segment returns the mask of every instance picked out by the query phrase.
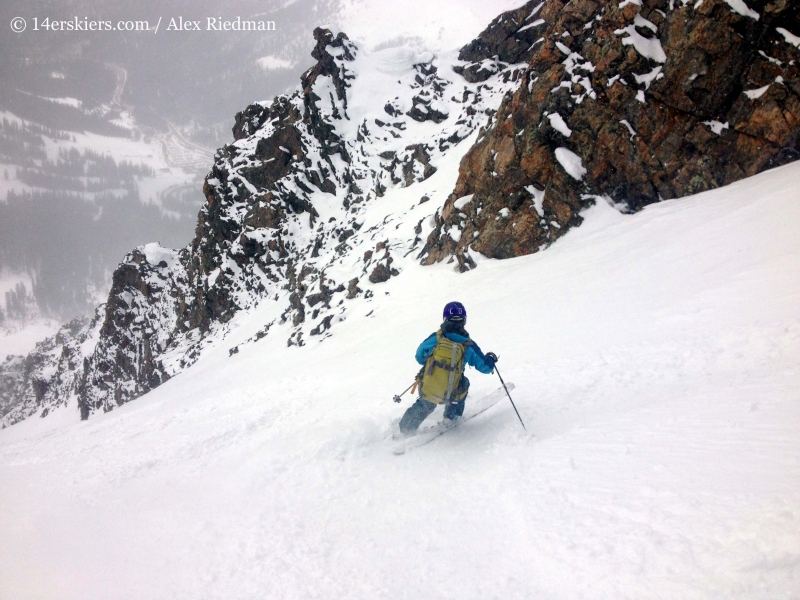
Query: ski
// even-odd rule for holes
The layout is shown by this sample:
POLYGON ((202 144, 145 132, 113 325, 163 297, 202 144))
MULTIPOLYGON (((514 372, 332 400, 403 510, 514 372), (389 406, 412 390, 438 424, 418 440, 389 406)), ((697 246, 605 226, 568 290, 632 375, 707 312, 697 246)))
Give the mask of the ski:
MULTIPOLYGON (((415 448, 426 445, 446 433, 456 428, 461 424, 481 414, 491 408, 507 396, 505 391, 502 387, 480 398, 471 404, 467 399, 467 407, 463 416, 455 422, 449 422, 445 423, 441 421, 435 425, 430 426, 410 436, 398 439, 392 451, 397 456, 415 448)), ((506 383, 509 392, 514 389, 514 383, 506 383)))

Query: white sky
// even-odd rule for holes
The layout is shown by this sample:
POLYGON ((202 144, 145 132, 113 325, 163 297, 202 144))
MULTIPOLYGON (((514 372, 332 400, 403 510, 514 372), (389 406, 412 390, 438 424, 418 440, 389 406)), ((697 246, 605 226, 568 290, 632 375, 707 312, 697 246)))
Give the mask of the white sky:
POLYGON ((473 39, 500 13, 524 4, 525 0, 344 0, 340 23, 331 24, 346 32, 351 39, 360 41, 369 49, 388 40, 402 36, 423 38, 426 47, 432 50, 446 50, 459 48, 473 39))

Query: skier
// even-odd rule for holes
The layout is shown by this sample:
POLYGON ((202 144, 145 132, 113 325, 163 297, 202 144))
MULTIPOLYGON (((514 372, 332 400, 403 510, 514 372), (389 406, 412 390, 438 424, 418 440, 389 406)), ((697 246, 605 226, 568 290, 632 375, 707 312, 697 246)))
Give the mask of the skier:
POLYGON ((444 307, 442 324, 439 330, 431 335, 421 343, 416 352, 416 361, 424 366, 417 378, 420 394, 415 403, 406 411, 399 424, 401 433, 408 434, 415 432, 425 418, 435 410, 437 404, 446 403, 444 415, 445 422, 453 422, 462 416, 470 383, 464 372, 465 362, 485 374, 492 373, 498 358, 493 352, 484 354, 465 329, 467 313, 461 302, 450 302, 444 307))

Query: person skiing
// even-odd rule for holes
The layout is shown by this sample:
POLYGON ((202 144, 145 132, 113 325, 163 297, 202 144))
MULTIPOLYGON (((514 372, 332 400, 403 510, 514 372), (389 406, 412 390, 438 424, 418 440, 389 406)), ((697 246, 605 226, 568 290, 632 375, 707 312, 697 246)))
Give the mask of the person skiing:
POLYGON ((400 432, 407 435, 416 431, 425 418, 433 412, 438 404, 446 404, 444 415, 445 422, 453 422, 462 416, 470 383, 464 373, 465 363, 485 374, 492 373, 498 358, 492 351, 484 354, 465 329, 467 315, 466 310, 461 302, 449 302, 444 308, 442 325, 438 331, 432 334, 419 345, 415 357, 419 364, 424 365, 417 377, 419 396, 415 403, 406 411, 399 423, 400 432))

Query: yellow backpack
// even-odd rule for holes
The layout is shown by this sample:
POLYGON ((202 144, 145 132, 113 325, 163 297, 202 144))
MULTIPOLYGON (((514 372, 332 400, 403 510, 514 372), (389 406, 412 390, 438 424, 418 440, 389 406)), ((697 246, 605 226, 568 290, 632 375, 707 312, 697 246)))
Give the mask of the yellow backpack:
POLYGON ((457 390, 464 368, 464 362, 466 347, 472 344, 471 339, 461 344, 448 339, 440 330, 436 332, 437 342, 431 354, 427 359, 422 375, 420 393, 423 399, 436 404, 453 401, 459 401, 465 397, 465 390, 457 390))

